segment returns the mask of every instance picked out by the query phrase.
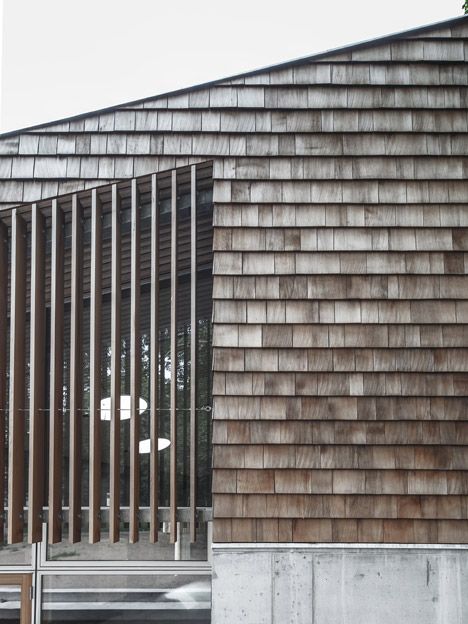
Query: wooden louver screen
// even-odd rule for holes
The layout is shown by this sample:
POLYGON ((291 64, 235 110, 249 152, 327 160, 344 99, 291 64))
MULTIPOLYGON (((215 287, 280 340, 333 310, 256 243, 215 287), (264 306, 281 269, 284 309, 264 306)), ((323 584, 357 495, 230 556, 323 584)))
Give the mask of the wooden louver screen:
POLYGON ((161 366, 160 326, 170 330, 170 455, 168 476, 170 541, 177 542, 180 500, 178 496, 178 360, 178 323, 182 316, 190 326, 189 466, 188 503, 191 542, 196 540, 197 504, 197 291, 197 270, 211 271, 211 220, 201 227, 197 211, 197 189, 211 187, 211 164, 202 164, 144 177, 69 195, 0 213, 0 469, 8 478, 0 481, 0 502, 6 521, 8 543, 22 542, 27 534, 28 543, 42 541, 42 522, 48 521, 48 541, 55 544, 64 538, 68 524, 68 540, 73 543, 82 540, 84 510, 88 509, 89 542, 100 541, 105 512, 110 542, 118 542, 123 518, 121 462, 122 339, 124 324, 129 332, 129 393, 130 397, 128 513, 129 542, 139 541, 141 506, 140 401, 142 386, 142 291, 149 292, 149 358, 148 399, 150 448, 148 514, 150 542, 158 541, 160 493, 158 452, 161 366), (104 443, 101 401, 105 396, 103 374, 110 389, 110 418, 107 447, 104 443), (179 223, 178 195, 181 187, 190 198, 189 217, 179 223), (179 309, 179 280, 189 280, 189 309, 179 309), (160 302, 162 283, 170 290, 169 318, 163 318, 160 302), (108 459, 108 494, 103 489, 102 461, 108 459), (109 354, 109 365, 103 363, 103 353, 109 354), (162 235, 162 216, 167 217, 162 235), (160 209, 162 200, 169 209, 160 209))

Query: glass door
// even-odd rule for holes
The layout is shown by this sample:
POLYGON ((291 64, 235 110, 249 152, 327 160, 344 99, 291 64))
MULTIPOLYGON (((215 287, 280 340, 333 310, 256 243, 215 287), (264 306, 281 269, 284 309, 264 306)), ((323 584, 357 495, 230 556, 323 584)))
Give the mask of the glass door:
POLYGON ((32 574, 7 574, 0 574, 0 624, 31 624, 32 585, 32 574))

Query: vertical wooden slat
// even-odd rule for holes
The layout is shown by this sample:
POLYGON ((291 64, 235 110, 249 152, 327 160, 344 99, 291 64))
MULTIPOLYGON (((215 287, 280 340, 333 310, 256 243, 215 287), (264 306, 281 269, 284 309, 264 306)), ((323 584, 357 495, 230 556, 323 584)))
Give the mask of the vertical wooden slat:
POLYGON ((19 624, 31 624, 32 620, 32 574, 22 574, 18 575, 21 579, 21 597, 20 616, 20 620, 19 624))
POLYGON ((101 524, 100 508, 101 504, 101 414, 100 410, 101 392, 101 338, 102 304, 102 210, 96 188, 92 192, 91 217, 91 264, 90 287, 90 374, 89 453, 89 543, 95 543, 100 540, 101 524))
POLYGON ((157 200, 157 178, 154 173, 151 178, 151 262, 150 345, 150 454, 150 542, 154 543, 158 541, 158 502, 159 494, 158 490, 159 482, 158 452, 159 422, 158 397, 158 374, 159 352, 159 251, 158 247, 159 225, 159 208, 157 200))
POLYGON ((140 476, 139 446, 140 430, 140 417, 139 408, 141 365, 140 330, 140 211, 137 182, 134 178, 131 184, 131 266, 130 339, 130 384, 131 406, 130 437, 130 502, 129 539, 130 543, 138 542, 139 528, 140 476))
POLYGON ((196 165, 191 166, 191 312, 190 316, 191 320, 190 354, 190 539, 192 543, 196 541, 196 477, 197 457, 196 453, 197 443, 196 395, 197 383, 197 314, 196 301, 197 279, 197 217, 196 194, 196 165))
POLYGON ((5 436, 7 393, 7 301, 8 275, 8 251, 7 228, 5 224, 0 221, 0 542, 4 542, 4 501, 5 489, 4 485, 5 465, 5 436))
POLYGON ((74 543, 80 541, 81 535, 81 429, 82 407, 82 377, 81 346, 82 298, 82 271, 81 208, 77 195, 72 195, 71 255, 71 314, 70 337, 70 454, 69 463, 70 467, 69 480, 69 542, 74 543))
POLYGON ((170 333, 171 371, 170 394, 170 429, 171 435, 170 458, 170 539, 171 543, 177 542, 177 367, 178 363, 177 352, 177 281, 178 283, 177 259, 177 175, 175 170, 173 170, 171 184, 171 293, 170 322, 171 326, 170 333))
POLYGON ((121 245, 120 222, 120 204, 117 185, 113 184, 112 189, 112 201, 111 282, 111 411, 110 434, 110 499, 109 522, 109 538, 111 543, 119 542, 120 532, 120 408, 121 374, 120 364, 121 348, 121 316, 120 312, 121 300, 121 264, 120 251, 121 245))
POLYGON ((49 543, 59 543, 62 538, 62 450, 63 420, 63 352, 64 320, 64 249, 63 226, 63 213, 58 204, 57 200, 52 200, 51 266, 50 350, 50 413, 49 436, 49 514, 48 521, 49 543))
POLYGON ((45 220, 37 204, 32 204, 31 240, 30 314, 30 390, 29 413, 29 475, 28 498, 28 543, 34 543, 42 540, 42 511, 44 500, 44 453, 45 365, 45 235, 45 220))
POLYGON ((9 453, 8 492, 8 543, 17 543, 23 540, 24 469, 25 405, 25 333, 26 311, 26 224, 16 209, 13 208, 11 226, 10 328, 10 378, 9 401, 9 437, 8 441, 9 453))

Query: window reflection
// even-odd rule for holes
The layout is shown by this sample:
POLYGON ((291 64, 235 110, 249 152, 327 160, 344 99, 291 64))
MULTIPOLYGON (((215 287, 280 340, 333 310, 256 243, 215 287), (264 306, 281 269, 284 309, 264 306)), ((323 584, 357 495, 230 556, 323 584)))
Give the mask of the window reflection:
POLYGON ((11 624, 20 624, 21 610, 21 587, 16 585, 0 585, 0 622, 11 624))
POLYGON ((175 544, 171 544, 169 540, 170 522, 163 521, 159 523, 158 538, 157 543, 150 543, 148 523, 141 522, 139 540, 136 544, 129 544, 128 531, 128 523, 121 533, 120 541, 115 544, 109 545, 108 528, 104 525, 101 537, 101 541, 95 544, 89 544, 88 533, 83 533, 81 542, 72 544, 67 541, 47 546, 47 561, 131 561, 135 562, 142 561, 206 561, 208 544, 208 523, 203 521, 199 522, 197 528, 197 538, 195 543, 190 543, 190 528, 188 522, 179 522, 179 541, 175 544))
POLYGON ((72 624, 87 623, 103 624, 109 622, 126 622, 134 624, 153 622, 170 622, 174 624, 192 622, 206 624, 210 623, 211 581, 208 575, 119 575, 47 575, 43 577, 42 598, 42 624, 65 622, 72 624))

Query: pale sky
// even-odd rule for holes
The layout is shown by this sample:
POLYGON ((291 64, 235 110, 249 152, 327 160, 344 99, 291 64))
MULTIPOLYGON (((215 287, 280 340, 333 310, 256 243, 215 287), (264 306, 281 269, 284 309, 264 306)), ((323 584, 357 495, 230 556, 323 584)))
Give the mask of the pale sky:
POLYGON ((212 0, 0 0, 5 6, 3 11, 0 116, 1 132, 12 130, 73 115, 220 78, 344 45, 451 18, 462 15, 461 0, 395 0, 388 2, 373 0, 239 0, 229 2, 212 0))

